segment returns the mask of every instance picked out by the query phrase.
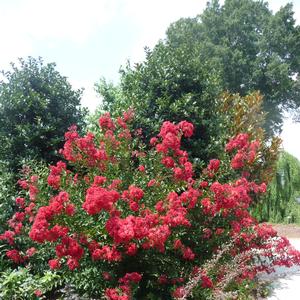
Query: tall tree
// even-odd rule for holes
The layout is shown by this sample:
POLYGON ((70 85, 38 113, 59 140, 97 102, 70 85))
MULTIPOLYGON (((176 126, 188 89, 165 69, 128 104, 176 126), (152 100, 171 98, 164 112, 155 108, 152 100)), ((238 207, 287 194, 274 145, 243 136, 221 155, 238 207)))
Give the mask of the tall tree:
POLYGON ((67 79, 56 70, 54 63, 44 64, 41 58, 37 59, 30 57, 27 59, 19 59, 19 64, 12 64, 12 71, 2 72, 3 78, 0 82, 0 141, 1 145, 0 156, 0 160, 7 161, 10 167, 13 171, 17 171, 20 166, 21 159, 30 158, 40 159, 50 162, 57 160, 57 154, 52 150, 59 148, 62 144, 64 137, 64 133, 71 124, 83 124, 83 118, 85 114, 85 110, 80 107, 80 101, 82 92, 73 90, 67 79))
POLYGON ((184 44, 177 47, 169 47, 162 41, 155 46, 154 51, 147 51, 147 59, 142 63, 131 68, 129 64, 126 69, 122 71, 121 86, 115 87, 102 80, 97 86, 98 92, 103 96, 103 109, 108 110, 113 114, 119 112, 125 108, 133 107, 135 111, 135 128, 142 128, 146 140, 158 133, 159 126, 164 121, 168 120, 176 122, 186 119, 194 123, 195 129, 194 138, 186 141, 184 146, 194 158, 199 158, 206 160, 220 152, 220 145, 216 145, 213 141, 219 134, 220 117, 217 113, 218 104, 217 97, 221 91, 218 72, 209 72, 209 66, 198 62, 196 58, 194 45, 184 44))
POLYGON ((121 83, 119 87, 114 87, 103 81, 98 86, 99 93, 104 97, 104 108, 112 112, 127 106, 134 106, 137 116, 137 125, 145 129, 146 135, 156 132, 153 123, 153 118, 160 120, 176 120, 186 118, 197 123, 196 137, 203 142, 192 144, 190 148, 194 156, 203 158, 211 156, 218 150, 215 146, 213 152, 205 149, 207 144, 214 145, 220 133, 219 124, 224 121, 218 114, 217 110, 222 99, 218 99, 219 92, 227 90, 232 93, 237 93, 244 96, 256 90, 260 91, 264 96, 263 108, 266 114, 265 128, 269 136, 281 131, 283 120, 283 112, 290 109, 294 110, 300 107, 300 82, 299 78, 300 64, 300 27, 295 25, 292 4, 285 5, 274 15, 269 8, 267 2, 250 0, 225 0, 224 5, 220 5, 219 1, 213 0, 208 3, 204 12, 194 18, 184 18, 170 25, 166 33, 166 38, 162 40, 151 50, 146 50, 146 59, 141 63, 132 66, 128 64, 121 72, 121 83))
POLYGON ((182 19, 169 26, 165 43, 166 47, 177 47, 183 44, 194 44, 197 49, 196 55, 199 63, 206 63, 211 67, 211 71, 216 69, 221 75, 223 88, 235 93, 239 93, 243 96, 255 90, 259 90, 264 96, 264 109, 267 114, 265 127, 270 135, 281 130, 283 121, 282 114, 284 110, 299 108, 300 104, 299 72, 300 68, 300 26, 296 26, 295 22, 292 4, 288 4, 280 9, 277 13, 273 14, 266 1, 240 0, 226 0, 222 7, 217 0, 211 0, 202 14, 192 19, 182 19))

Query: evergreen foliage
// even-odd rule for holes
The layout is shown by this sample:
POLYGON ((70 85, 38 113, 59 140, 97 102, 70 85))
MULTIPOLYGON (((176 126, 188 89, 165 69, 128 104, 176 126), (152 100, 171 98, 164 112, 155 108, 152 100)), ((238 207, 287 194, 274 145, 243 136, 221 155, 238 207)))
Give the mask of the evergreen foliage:
POLYGON ((12 64, 12 71, 2 72, 4 78, 0 82, 0 141, 1 145, 0 156, 0 160, 7 161, 9 168, 16 173, 22 164, 22 160, 32 158, 39 160, 43 160, 49 163, 57 161, 58 155, 53 149, 61 147, 64 139, 64 132, 73 124, 83 125, 83 119, 85 114, 85 110, 80 108, 81 90, 74 91, 71 86, 66 77, 63 77, 55 68, 55 63, 44 64, 41 58, 37 59, 30 57, 27 59, 19 59, 18 64, 12 64))
POLYGON ((258 207, 256 213, 259 219, 266 220, 276 223, 286 222, 287 223, 300 223, 300 204, 297 200, 300 196, 300 163, 298 159, 286 152, 282 152, 277 163, 276 175, 270 184, 266 195, 258 207))

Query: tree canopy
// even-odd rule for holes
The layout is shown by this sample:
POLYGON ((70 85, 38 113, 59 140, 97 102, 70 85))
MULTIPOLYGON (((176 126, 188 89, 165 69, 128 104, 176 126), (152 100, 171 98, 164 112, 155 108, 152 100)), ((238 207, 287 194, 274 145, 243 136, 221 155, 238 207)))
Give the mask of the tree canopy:
POLYGON ((1 147, 0 160, 7 161, 11 169, 16 172, 20 165, 20 160, 28 158, 42 159, 48 162, 52 162, 57 160, 57 154, 53 149, 61 147, 64 137, 64 133, 71 124, 83 124, 83 118, 85 114, 85 110, 80 108, 81 90, 74 91, 67 79, 58 72, 54 63, 44 64, 41 58, 37 59, 30 57, 27 59, 20 59, 18 64, 12 64, 12 71, 6 72, 2 71, 3 78, 0 83, 0 139, 1 147))
POLYGON ((146 61, 131 68, 129 64, 126 69, 122 71, 121 85, 117 88, 102 80, 98 86, 98 90, 103 97, 104 106, 104 110, 108 110, 113 114, 119 113, 125 108, 133 107, 135 111, 135 128, 142 128, 145 138, 148 139, 152 136, 157 134, 159 129, 158 125, 167 120, 177 122, 183 119, 191 121, 196 127, 194 138, 185 142, 184 147, 195 158, 199 158, 206 160, 220 152, 220 148, 215 145, 212 140, 219 136, 219 126, 221 122, 217 113, 218 105, 217 96, 221 91, 218 78, 218 74, 209 72, 207 64, 200 64, 196 61, 194 52, 195 50, 193 45, 185 44, 175 48, 168 47, 162 42, 157 45, 153 51, 148 51, 146 61))
MULTIPOLYGON (((266 113, 265 128, 269 136, 281 131, 283 120, 283 111, 288 110, 294 110, 300 107, 300 87, 298 74, 300 69, 300 27, 295 25, 292 4, 287 4, 274 14, 269 8, 267 2, 248 0, 226 0, 222 6, 218 0, 213 0, 208 3, 204 12, 194 18, 183 18, 170 25, 166 33, 166 38, 159 41, 152 50, 146 49, 146 57, 143 62, 132 66, 129 64, 121 70, 121 83, 119 87, 113 87, 103 81, 97 86, 104 99, 104 107, 112 112, 120 107, 133 106, 136 110, 140 126, 147 131, 156 131, 153 127, 153 118, 160 120, 170 119, 175 121, 181 118, 188 118, 192 121, 201 122, 202 128, 198 127, 196 138, 206 136, 210 139, 219 134, 217 125, 221 122, 216 115, 216 110, 219 103, 217 99, 221 92, 227 90, 232 93, 239 93, 242 97, 257 90, 261 92, 264 96, 263 108, 266 113)), ((197 144, 198 152, 201 145, 197 144)))

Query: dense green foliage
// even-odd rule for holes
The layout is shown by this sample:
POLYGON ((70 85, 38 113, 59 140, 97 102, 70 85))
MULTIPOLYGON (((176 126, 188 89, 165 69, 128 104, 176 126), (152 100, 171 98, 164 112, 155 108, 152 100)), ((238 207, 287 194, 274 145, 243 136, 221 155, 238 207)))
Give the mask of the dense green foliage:
POLYGON ((61 75, 55 68, 55 63, 44 64, 41 58, 37 59, 30 57, 26 60, 20 59, 18 64, 12 64, 12 71, 7 72, 3 72, 3 79, 0 83, 0 141, 1 145, 0 160, 7 161, 11 169, 15 172, 21 165, 21 160, 31 158, 52 162, 57 160, 57 153, 53 151, 62 145, 64 133, 70 125, 75 124, 82 125, 85 110, 80 108, 81 90, 74 91, 66 78, 61 75))
POLYGON ((193 158, 199 158, 207 162, 211 158, 216 157, 220 153, 223 146, 220 140, 222 128, 222 117, 218 112, 219 102, 216 97, 222 92, 218 74, 210 72, 210 67, 202 63, 198 63, 195 54, 196 50, 193 44, 184 44, 177 47, 169 47, 162 42, 157 45, 153 51, 148 51, 146 61, 132 68, 128 66, 122 73, 121 86, 117 88, 103 80, 97 85, 98 92, 102 95, 104 104, 102 109, 110 111, 112 115, 117 114, 124 109, 133 107, 135 111, 135 129, 141 128, 147 141, 158 129, 158 125, 167 120, 176 121, 187 119, 195 125, 195 138, 191 141, 185 142, 183 146, 193 158))
POLYGON ((7 163, 0 161, 0 232, 2 232, 5 228, 7 219, 11 216, 13 212, 13 208, 15 205, 15 199, 16 191, 14 178, 13 173, 11 173, 8 169, 7 163))
POLYGON ((131 66, 130 64, 121 71, 121 84, 116 87, 102 80, 96 87, 104 99, 103 109, 113 113, 123 108, 134 107, 137 113, 136 126, 142 128, 147 136, 156 130, 153 120, 160 122, 167 119, 176 121, 185 117, 195 123, 197 142, 186 146, 194 156, 205 160, 209 157, 213 157, 219 150, 215 142, 221 135, 219 125, 224 120, 216 113, 221 100, 216 100, 220 92, 227 90, 232 93, 239 93, 243 96, 258 89, 264 96, 264 111, 267 112, 265 126, 269 137, 282 128, 282 112, 286 109, 294 109, 299 107, 299 79, 296 75, 300 68, 300 27, 295 25, 291 4, 287 5, 274 14, 269 10, 267 3, 261 1, 245 0, 226 0, 223 6, 214 0, 209 2, 205 11, 200 15, 194 18, 180 19, 168 28, 165 39, 158 42, 153 50, 146 50, 146 59, 141 63, 131 66), (200 125, 199 120, 204 120, 200 125), (205 143, 206 149, 202 148, 205 143))
POLYGON ((286 152, 282 152, 278 161, 276 175, 270 184, 267 193, 262 202, 257 208, 257 215, 259 219, 266 220, 276 223, 286 222, 287 223, 300 223, 300 203, 295 199, 300 198, 300 163, 298 159, 286 152))
POLYGON ((268 112, 266 126, 270 134, 280 130, 283 121, 281 113, 285 109, 299 107, 299 79, 295 80, 291 78, 299 72, 300 66, 300 27, 295 25, 291 3, 284 6, 275 15, 269 10, 267 2, 248 0, 226 0, 222 7, 217 0, 211 0, 203 14, 193 19, 182 19, 169 26, 165 46, 175 48, 184 44, 194 44, 197 50, 195 54, 197 58, 198 64, 209 64, 211 73, 215 70, 220 74, 222 90, 227 90, 244 95, 251 91, 258 90, 265 96, 264 110, 268 112))
POLYGON ((0 274, 0 298, 10 300, 33 300, 37 299, 36 293, 41 289, 46 291, 50 291, 60 283, 60 276, 50 271, 46 271, 44 275, 34 275, 30 272, 29 268, 19 268, 13 270, 9 269, 4 272, 0 274))

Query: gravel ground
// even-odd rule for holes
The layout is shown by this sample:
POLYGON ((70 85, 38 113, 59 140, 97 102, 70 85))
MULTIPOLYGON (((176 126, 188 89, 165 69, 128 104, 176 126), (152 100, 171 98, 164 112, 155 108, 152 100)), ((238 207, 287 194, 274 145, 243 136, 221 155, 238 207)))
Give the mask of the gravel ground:
POLYGON ((299 225, 291 224, 272 224, 272 225, 276 230, 280 236, 285 236, 289 238, 296 239, 300 238, 300 227, 299 225))

